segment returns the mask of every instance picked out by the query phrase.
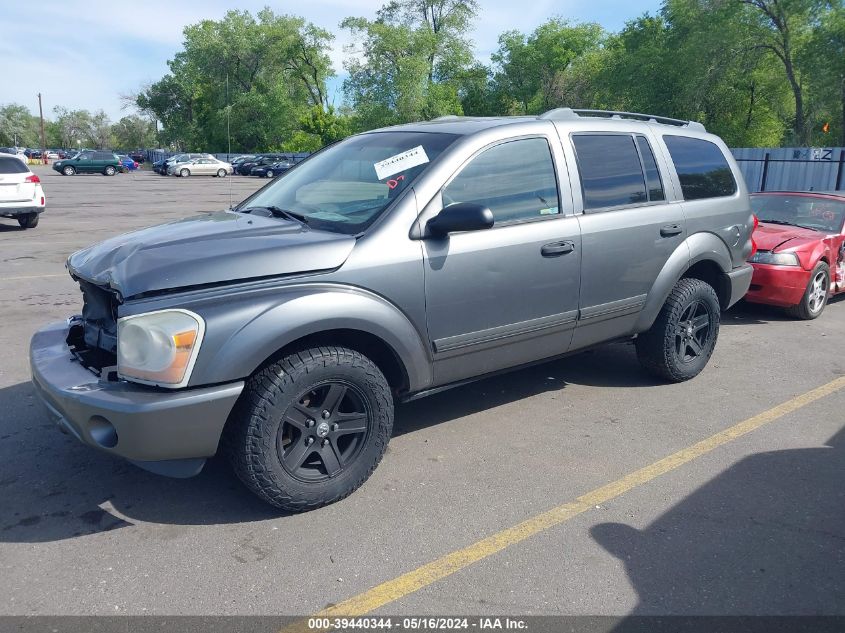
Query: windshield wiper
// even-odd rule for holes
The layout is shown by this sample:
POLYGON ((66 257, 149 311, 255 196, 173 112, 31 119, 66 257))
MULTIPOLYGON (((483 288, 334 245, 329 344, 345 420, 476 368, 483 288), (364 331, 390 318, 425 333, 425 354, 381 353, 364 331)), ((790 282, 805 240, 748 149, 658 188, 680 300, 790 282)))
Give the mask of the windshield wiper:
POLYGON ((250 207, 243 209, 238 209, 238 211, 245 213, 249 213, 254 210, 259 209, 263 209, 268 211, 275 217, 285 218, 296 221, 303 225, 307 226, 309 223, 307 217, 301 214, 280 208, 280 207, 269 205, 271 206, 262 206, 250 207))
POLYGON ((760 223, 761 222, 781 225, 798 226, 794 223, 782 220, 778 220, 759 218, 760 223))

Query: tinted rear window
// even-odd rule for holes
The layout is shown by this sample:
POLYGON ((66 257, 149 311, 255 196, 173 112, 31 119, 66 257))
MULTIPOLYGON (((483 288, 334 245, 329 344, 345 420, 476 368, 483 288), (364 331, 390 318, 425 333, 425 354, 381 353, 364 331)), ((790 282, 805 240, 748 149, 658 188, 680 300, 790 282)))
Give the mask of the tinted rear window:
POLYGON ((29 171, 26 165, 20 160, 14 157, 0 156, 0 174, 11 174, 26 173, 29 171))
POLYGON ((581 177, 585 209, 593 209, 648 202, 643 171, 638 152, 631 135, 613 134, 577 134, 572 137, 576 151, 578 166, 581 177))
POLYGON ((728 196, 733 195, 738 189, 727 160, 718 146, 708 141, 681 136, 667 135, 664 138, 679 177, 684 199, 692 200, 728 196))
POLYGON ((95 154, 95 160, 105 160, 107 161, 112 160, 116 160, 114 155, 110 153, 104 152, 99 152, 95 154))

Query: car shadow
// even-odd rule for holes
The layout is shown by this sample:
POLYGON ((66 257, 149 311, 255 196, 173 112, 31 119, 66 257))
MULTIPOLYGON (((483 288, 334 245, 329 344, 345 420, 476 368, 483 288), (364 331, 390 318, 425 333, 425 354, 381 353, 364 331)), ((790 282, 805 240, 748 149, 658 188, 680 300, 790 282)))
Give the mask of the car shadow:
POLYGON ((507 372, 479 380, 397 406, 394 436, 400 435, 500 406, 546 392, 561 390, 569 384, 616 388, 646 387, 665 384, 644 371, 637 360, 633 344, 627 342, 607 344, 570 356, 507 372))
MULTIPOLYGON (((90 448, 59 432, 28 382, 0 389, 0 463, 5 464, 0 480, 0 542, 48 542, 117 529, 141 522, 180 525, 205 525, 257 521, 286 515, 250 494, 221 457, 212 458, 198 476, 188 479, 171 479, 151 474, 115 457, 90 448)), ((631 344, 613 344, 569 357, 488 378, 416 401, 397 405, 394 435, 402 435, 537 394, 564 389, 568 383, 617 387, 647 386, 658 384, 638 366, 631 344)))
POLYGON ((6 218, 0 218, 0 233, 15 232, 21 232, 26 231, 18 225, 16 220, 10 220, 6 218))
POLYGON ((789 316, 783 308, 762 304, 752 303, 742 300, 721 315, 721 326, 766 324, 774 322, 779 322, 796 321, 793 317, 789 316))
POLYGON ((717 476, 641 530, 621 523, 603 523, 589 530, 593 538, 623 564, 640 602, 623 622, 614 631, 640 630, 638 616, 669 615, 845 615, 845 489, 842 485, 842 474, 845 470, 845 426, 822 447, 779 450, 747 456, 717 476))

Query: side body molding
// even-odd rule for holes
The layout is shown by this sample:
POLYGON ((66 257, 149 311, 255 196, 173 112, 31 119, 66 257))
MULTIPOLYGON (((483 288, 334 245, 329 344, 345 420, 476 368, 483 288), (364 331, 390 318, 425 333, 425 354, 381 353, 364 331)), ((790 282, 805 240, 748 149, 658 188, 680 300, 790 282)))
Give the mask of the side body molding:
POLYGON ((693 235, 680 244, 672 254, 659 274, 647 296, 645 305, 635 325, 635 333, 643 332, 651 327, 675 284, 684 274, 687 270, 697 263, 707 260, 716 263, 724 274, 732 271, 732 262, 729 249, 722 239, 712 233, 701 232, 693 235))
POLYGON ((414 391, 429 388, 432 379, 430 354, 419 333, 403 312, 382 297, 357 287, 325 283, 293 286, 272 292, 250 293, 243 298, 230 296, 223 306, 210 306, 200 313, 207 319, 207 332, 225 332, 225 337, 203 343, 190 385, 221 383, 246 377, 278 350, 303 337, 331 330, 356 330, 378 337, 392 349, 406 372, 410 389, 414 391))

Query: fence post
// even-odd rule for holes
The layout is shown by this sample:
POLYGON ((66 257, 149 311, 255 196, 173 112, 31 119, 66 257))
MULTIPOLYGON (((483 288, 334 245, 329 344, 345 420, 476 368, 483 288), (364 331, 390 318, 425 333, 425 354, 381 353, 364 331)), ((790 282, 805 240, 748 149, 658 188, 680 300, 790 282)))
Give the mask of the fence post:
POLYGON ((766 152, 764 157, 760 188, 759 189, 761 192, 766 190, 766 187, 768 172, 770 157, 770 153, 766 152))
POLYGON ((840 151, 836 180, 834 190, 837 191, 841 190, 843 185, 842 178, 843 180, 843 171, 845 171, 845 148, 840 151))

